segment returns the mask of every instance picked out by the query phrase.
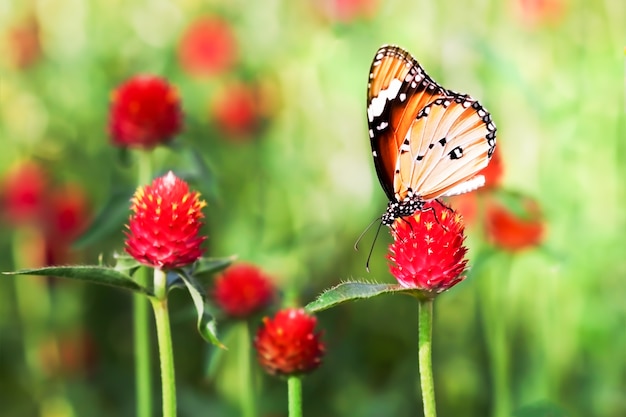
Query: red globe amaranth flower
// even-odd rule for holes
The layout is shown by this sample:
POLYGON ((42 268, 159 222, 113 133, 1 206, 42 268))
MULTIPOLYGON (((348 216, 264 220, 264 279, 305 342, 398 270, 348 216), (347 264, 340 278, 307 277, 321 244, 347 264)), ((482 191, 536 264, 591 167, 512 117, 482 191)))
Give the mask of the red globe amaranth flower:
POLYGON ((46 265, 58 265, 71 263, 72 259, 72 254, 71 243, 84 231, 89 219, 89 211, 86 197, 82 189, 75 185, 68 185, 60 189, 54 191, 50 196, 46 235, 46 265))
POLYGON ((9 224, 15 225, 40 222, 47 205, 47 196, 46 191, 48 184, 46 172, 38 165, 31 161, 25 161, 14 165, 4 177, 1 192, 2 215, 9 224))
POLYGON ((467 193, 450 197, 446 200, 453 208, 461 214, 466 225, 470 225, 475 222, 479 214, 479 201, 487 195, 500 188, 504 171, 504 167, 501 155, 500 147, 497 147, 487 167, 483 168, 477 175, 484 175, 485 179, 485 185, 477 190, 467 193))
POLYGON ((477 175, 484 175, 485 179, 485 185, 477 190, 479 192, 491 191, 500 187, 502 182, 502 179, 504 172, 503 160, 502 162, 500 147, 496 147, 493 155, 487 166, 480 171, 477 175))
POLYGON ((230 267, 221 275, 216 280, 213 292, 213 296, 217 304, 224 312, 230 316, 240 318, 245 318, 253 314, 258 312, 269 305, 273 301, 275 290, 272 281, 256 266, 245 264, 237 264, 230 267))
POLYGON ((279 311, 272 320, 266 316, 263 320, 263 324, 258 331, 254 341, 254 345, 257 351, 257 357, 260 364, 269 374, 283 376, 298 375, 310 372, 317 368, 320 364, 326 348, 321 341, 321 332, 314 333, 317 321, 315 317, 309 315, 302 309, 289 308, 279 311))
POLYGON ((88 206, 86 197, 81 187, 70 184, 53 191, 49 198, 49 210, 48 214, 49 218, 49 234, 55 238, 70 241, 77 237, 86 227, 88 220, 88 206))
POLYGON ((334 20, 347 23, 358 18, 369 18, 373 16, 376 10, 378 1, 376 0, 314 0, 316 6, 320 7, 325 15, 331 19, 334 20))
POLYGON ((43 370, 50 376, 62 376, 88 374, 95 369, 98 358, 97 347, 90 333, 83 329, 74 329, 68 333, 45 340, 39 348, 39 356, 43 370))
POLYGON ((412 216, 396 219, 392 229, 392 235, 395 241, 390 245, 387 257, 391 262, 390 270, 401 286, 408 288, 413 288, 435 294, 447 290, 465 278, 461 275, 465 270, 467 262, 465 257, 467 250, 463 245, 464 239, 464 227, 461 216, 451 209, 444 207, 438 203, 432 201, 425 204, 424 211, 418 211, 412 216))
POLYGON ((177 177, 171 172, 154 180, 151 185, 138 188, 132 199, 132 214, 129 221, 126 244, 126 251, 134 258, 141 263, 161 269, 168 269, 182 267, 192 263, 202 256, 203 250, 200 246, 206 237, 197 236, 203 224, 200 219, 204 217, 201 210, 206 206, 206 202, 200 199, 199 192, 190 192, 187 183, 177 177))
POLYGON ((40 29, 38 20, 35 15, 31 15, 22 22, 9 29, 7 35, 7 60, 14 68, 22 70, 26 69, 34 65, 41 58, 42 52, 40 36, 40 29))
POLYGON ((542 240, 544 229, 543 220, 539 206, 535 201, 528 198, 524 198, 523 205, 526 210, 526 216, 520 216, 515 214, 499 203, 490 200, 487 207, 486 230, 489 240, 496 246, 508 251, 514 252, 538 246, 542 240))
POLYGON ((179 59, 181 67, 190 74, 198 76, 207 75, 213 75, 230 69, 236 60, 237 54, 237 41, 229 23, 217 17, 203 17, 194 22, 187 28, 180 41, 178 52, 179 59))
POLYGON ((517 7, 521 20, 532 27, 542 23, 551 24, 557 23, 564 15, 565 9, 565 5, 563 0, 517 0, 517 7))
POLYGON ((249 136, 257 130, 261 122, 262 117, 259 106, 260 102, 260 97, 254 87, 243 84, 233 84, 220 91, 211 104, 211 114, 213 119, 219 128, 231 138, 243 138, 249 136))
POLYGON ((113 144, 117 146, 150 149, 160 144, 167 143, 181 130, 182 122, 181 106, 176 89, 165 80, 161 78, 149 75, 134 76, 113 91, 109 117, 109 131, 113 144))
POLYGON ((41 56, 42 51, 40 37, 40 30, 38 21, 35 16, 30 16, 20 24, 13 27, 7 32, 8 62, 14 67, 21 70, 29 68, 37 62, 41 56))

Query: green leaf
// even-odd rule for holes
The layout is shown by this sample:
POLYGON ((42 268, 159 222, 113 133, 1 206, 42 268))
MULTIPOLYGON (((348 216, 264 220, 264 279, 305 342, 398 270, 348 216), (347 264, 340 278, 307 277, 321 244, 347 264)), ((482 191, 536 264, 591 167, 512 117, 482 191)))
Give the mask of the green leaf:
POLYGON ((131 277, 121 272, 109 267, 82 265, 77 266, 57 266, 33 269, 27 269, 9 272, 2 272, 6 275, 29 275, 52 276, 78 280, 97 284, 106 285, 122 289, 145 294, 150 296, 154 295, 150 291, 136 283, 131 277))
POLYGON ((134 190, 124 190, 112 193, 109 199, 88 228, 72 245, 76 248, 82 248, 98 242, 114 233, 119 233, 123 229, 123 225, 129 216, 130 200, 133 194, 134 190))
POLYGON ((411 295, 420 298, 429 298, 433 296, 426 292, 414 289, 408 289, 396 284, 384 284, 360 282, 345 282, 326 290, 315 300, 305 306, 306 310, 311 313, 315 313, 335 306, 350 301, 370 298, 384 294, 391 293, 397 293, 411 295))
POLYGON ((224 269, 234 262, 237 258, 234 254, 233 256, 222 258, 200 258, 194 265, 193 272, 192 270, 193 275, 206 274, 210 273, 214 273, 224 269))
POLYGON ((125 272, 132 276, 137 269, 142 266, 142 264, 129 255, 123 254, 115 254, 114 258, 116 262, 114 269, 117 271, 124 273, 125 272))
POLYGON ((198 318, 197 323, 197 327, 200 334, 205 340, 223 349, 227 349, 220 341, 217 336, 217 330, 216 321, 210 313, 210 306, 207 302, 206 297, 206 291, 204 288, 193 276, 189 275, 184 271, 180 271, 180 276, 184 282, 191 296, 195 306, 198 318))

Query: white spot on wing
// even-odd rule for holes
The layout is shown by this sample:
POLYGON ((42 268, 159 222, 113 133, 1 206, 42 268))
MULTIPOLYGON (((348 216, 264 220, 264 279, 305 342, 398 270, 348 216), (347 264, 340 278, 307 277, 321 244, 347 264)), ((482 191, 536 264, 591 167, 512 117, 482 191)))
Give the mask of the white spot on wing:
POLYGON ((452 196, 466 193, 477 189, 485 185, 485 177, 482 175, 477 175, 466 181, 457 185, 451 189, 446 192, 443 196, 452 196))
POLYGON ((369 105, 367 111, 368 115, 368 119, 371 123, 374 118, 381 115, 386 105, 387 100, 395 99, 398 94, 400 88, 403 82, 397 79, 393 79, 389 84, 388 88, 381 90, 377 96, 372 99, 369 105))

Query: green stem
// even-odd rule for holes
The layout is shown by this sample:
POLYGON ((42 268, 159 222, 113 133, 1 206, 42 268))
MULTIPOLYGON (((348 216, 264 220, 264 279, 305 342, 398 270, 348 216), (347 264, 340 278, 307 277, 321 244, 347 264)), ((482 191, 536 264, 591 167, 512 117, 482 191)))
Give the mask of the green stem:
POLYGON ((167 300, 166 273, 163 270, 154 269, 154 287, 155 297, 151 298, 156 323, 161 373, 163 417, 176 417, 176 391, 174 361, 167 300))
POLYGON ((302 390, 301 377, 297 376, 288 376, 288 417, 302 417, 302 390))
POLYGON ((502 292, 506 290, 500 278, 510 276, 512 265, 512 257, 508 254, 504 254, 504 258, 487 272, 481 280, 482 285, 479 291, 482 301, 479 305, 481 312, 481 317, 485 331, 485 341, 490 362, 490 375, 492 383, 492 417, 499 417, 509 416, 512 408, 512 400, 509 388, 509 357, 507 347, 507 321, 506 310, 502 303, 502 292), (499 292, 497 295, 493 290, 497 288, 499 292))
POLYGON ((418 324, 419 328, 419 339, 418 346, 420 382, 424 413, 424 417, 436 417, 436 408, 432 367, 432 329, 433 299, 427 299, 425 300, 420 300, 418 324))
MULTIPOLYGON (((151 365, 149 319, 149 312, 148 299, 142 294, 134 294, 133 299, 134 341, 135 373, 136 393, 137 397, 136 410, 137 417, 152 417, 151 365)), ((135 274, 136 279, 140 285, 146 285, 149 272, 149 268, 141 267, 135 274)))
MULTIPOLYGON (((149 300, 142 294, 134 294, 133 299, 134 343, 136 397, 136 417, 152 417, 152 397, 151 382, 152 378, 151 365, 149 309, 149 300)), ((138 152, 138 186, 149 184, 151 177, 151 164, 150 153, 146 151, 138 152)), ((140 285, 147 286, 149 281, 149 269, 142 267, 135 273, 135 278, 140 285)))
POLYGON ((252 339, 250 331, 250 323, 248 319, 244 323, 244 335, 241 342, 240 351, 240 363, 241 381, 243 381, 244 385, 243 395, 241 397, 241 401, 242 415, 245 417, 256 417, 256 407, 255 388, 252 357, 254 351, 251 349, 252 339))

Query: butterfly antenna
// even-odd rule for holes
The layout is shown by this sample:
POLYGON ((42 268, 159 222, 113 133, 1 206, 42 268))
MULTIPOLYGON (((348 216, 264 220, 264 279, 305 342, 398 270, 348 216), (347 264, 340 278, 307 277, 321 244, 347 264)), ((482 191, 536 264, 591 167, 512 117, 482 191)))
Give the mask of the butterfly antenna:
POLYGON ((375 244, 376 241, 378 237, 383 223, 381 221, 378 226, 377 230, 368 255, 366 263, 366 270, 368 273, 370 272, 369 267, 370 260, 372 255, 375 244))
POLYGON ((371 222, 359 236, 354 245, 355 252, 359 250, 358 246, 365 234, 377 221, 382 220, 380 219, 382 218, 378 217, 371 222))

